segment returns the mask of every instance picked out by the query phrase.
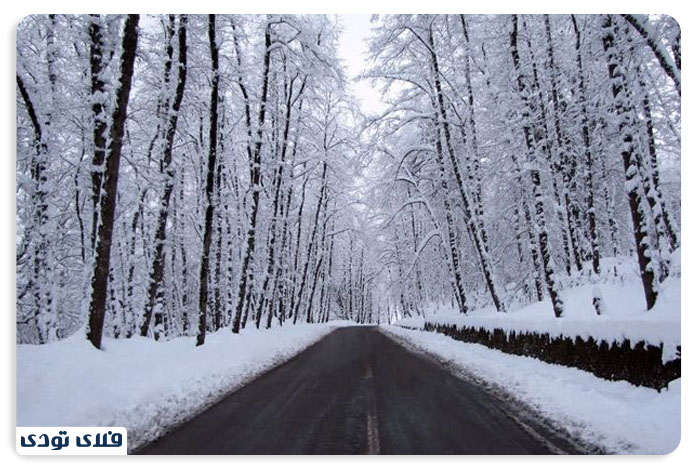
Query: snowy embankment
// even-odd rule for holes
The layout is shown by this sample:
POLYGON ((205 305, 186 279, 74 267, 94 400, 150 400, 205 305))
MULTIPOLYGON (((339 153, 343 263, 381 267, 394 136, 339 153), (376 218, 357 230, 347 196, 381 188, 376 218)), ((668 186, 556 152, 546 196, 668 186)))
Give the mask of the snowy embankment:
POLYGON ((168 429, 196 414, 228 393, 242 386, 271 368, 286 361, 344 323, 319 324, 278 327, 268 330, 244 330, 238 336, 225 329, 207 336, 205 346, 195 347, 195 338, 189 337, 160 342, 138 337, 126 340, 105 340, 104 351, 95 350, 80 333, 66 340, 41 346, 17 345, 17 426, 125 426, 128 430, 129 450, 156 438, 168 429))
POLYGON ((663 345, 663 361, 674 359, 677 354, 677 346, 681 346, 681 289, 680 252, 676 251, 673 257, 670 276, 662 283, 657 303, 651 311, 646 311, 642 287, 635 265, 624 260, 616 263, 613 259, 605 259, 601 271, 610 271, 616 266, 620 278, 611 277, 597 284, 588 284, 564 289, 561 293, 565 308, 563 318, 555 319, 550 299, 520 307, 510 306, 507 313, 497 313, 493 307, 472 310, 466 316, 451 310, 432 308, 426 316, 399 320, 396 324, 406 327, 422 329, 426 321, 434 324, 453 325, 457 327, 484 328, 488 330, 501 329, 507 333, 513 332, 548 333, 550 337, 580 337, 584 339, 593 338, 598 342, 619 343, 625 339, 629 340, 632 346, 641 341, 657 346, 663 345), (595 291, 601 291, 604 313, 600 317, 596 313, 592 302, 595 291))
POLYGON ((567 431, 572 438, 602 448, 610 453, 665 454, 674 450, 680 442, 681 410, 681 379, 671 382, 668 389, 660 392, 644 387, 637 387, 623 381, 615 382, 598 378, 587 372, 563 366, 545 363, 533 358, 511 355, 476 344, 463 343, 437 333, 406 329, 395 326, 384 326, 383 330, 396 339, 434 356, 449 367, 481 380, 530 406, 543 416, 567 431))

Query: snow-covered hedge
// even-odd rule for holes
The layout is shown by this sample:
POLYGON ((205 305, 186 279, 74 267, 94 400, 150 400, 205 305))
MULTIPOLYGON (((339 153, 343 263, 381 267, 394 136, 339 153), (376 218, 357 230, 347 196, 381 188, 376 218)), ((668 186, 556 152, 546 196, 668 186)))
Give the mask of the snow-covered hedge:
POLYGON ((456 340, 481 344, 507 353, 532 357, 551 363, 574 367, 590 372, 599 377, 611 380, 624 380, 636 385, 651 387, 659 390, 666 387, 669 382, 681 376, 680 345, 676 346, 675 358, 663 361, 663 345, 648 344, 643 341, 632 343, 630 339, 616 340, 597 340, 592 337, 555 335, 545 332, 505 330, 501 328, 488 329, 482 326, 461 326, 426 321, 422 329, 444 334, 456 340))

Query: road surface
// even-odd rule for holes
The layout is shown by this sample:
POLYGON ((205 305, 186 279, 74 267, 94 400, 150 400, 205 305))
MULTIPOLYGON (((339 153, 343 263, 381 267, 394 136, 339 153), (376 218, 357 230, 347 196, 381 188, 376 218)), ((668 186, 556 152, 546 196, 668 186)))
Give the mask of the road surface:
POLYGON ((514 416, 515 409, 475 384, 459 379, 431 359, 413 353, 372 327, 349 327, 336 330, 291 360, 233 393, 163 437, 135 452, 141 454, 543 454, 557 452, 564 445, 552 432, 537 427, 533 430, 514 416))

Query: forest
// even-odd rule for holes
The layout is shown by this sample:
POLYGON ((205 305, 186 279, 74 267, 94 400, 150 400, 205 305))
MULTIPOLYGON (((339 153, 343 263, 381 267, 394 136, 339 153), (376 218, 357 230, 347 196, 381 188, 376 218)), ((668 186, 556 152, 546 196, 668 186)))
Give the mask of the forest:
MULTIPOLYGON (((217 330, 265 329, 341 319, 374 324, 423 315, 444 307, 465 315, 486 307, 502 315, 528 304, 550 299, 549 320, 564 320, 563 290, 613 280, 626 258, 639 279, 646 311, 654 309, 681 242, 681 33, 676 20, 664 15, 389 15, 373 17, 365 68, 358 78, 379 89, 385 104, 379 113, 362 110, 337 49, 343 29, 339 17, 316 15, 51 15, 27 16, 17 28, 16 324, 18 344, 46 344, 80 333, 97 349, 106 339, 194 337, 200 347, 217 330)), ((600 293, 591 298, 596 314, 606 313, 600 293)))

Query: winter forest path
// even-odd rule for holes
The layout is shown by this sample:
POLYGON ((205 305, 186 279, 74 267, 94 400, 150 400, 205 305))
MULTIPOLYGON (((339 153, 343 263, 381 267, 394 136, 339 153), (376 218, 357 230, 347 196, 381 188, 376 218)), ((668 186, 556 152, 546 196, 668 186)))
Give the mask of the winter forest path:
POLYGON ((512 417, 509 405, 474 384, 459 379, 430 359, 413 353, 372 327, 350 327, 338 329, 293 359, 231 394, 164 437, 138 451, 143 454, 536 454, 554 453, 553 445, 536 431, 534 436, 512 417))

